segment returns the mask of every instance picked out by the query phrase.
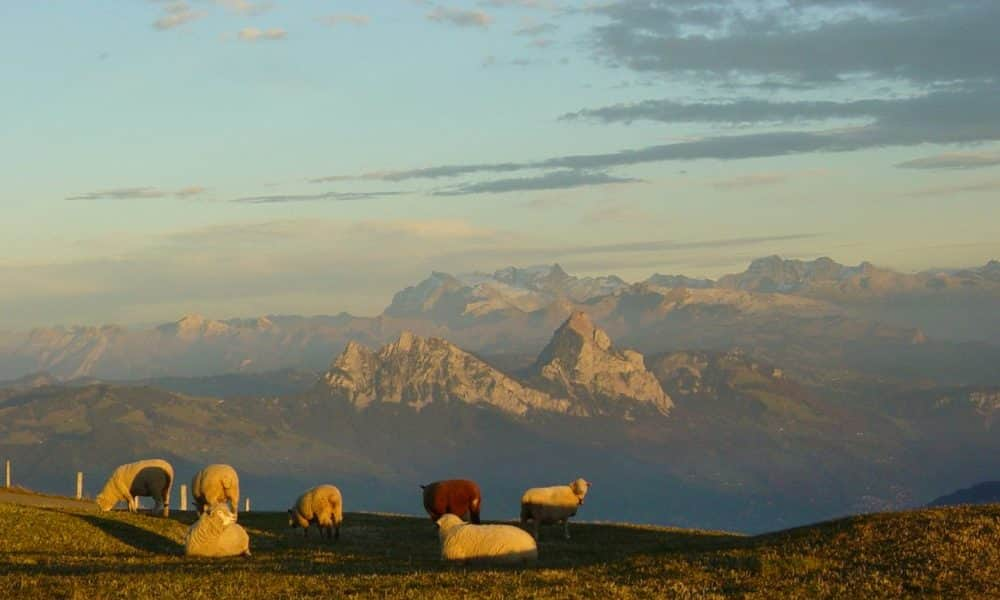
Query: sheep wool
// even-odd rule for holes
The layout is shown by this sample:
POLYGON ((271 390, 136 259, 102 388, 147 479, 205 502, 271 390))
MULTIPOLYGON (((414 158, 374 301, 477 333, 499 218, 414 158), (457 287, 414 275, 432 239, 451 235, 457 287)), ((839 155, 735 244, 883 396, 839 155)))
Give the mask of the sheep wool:
POLYGON ((303 528, 304 536, 308 538, 308 531, 311 524, 315 523, 319 529, 321 537, 325 533, 329 539, 339 539, 341 525, 343 520, 343 502, 340 490, 334 486, 325 484, 309 489, 299 497, 293 507, 288 510, 289 518, 289 526, 293 528, 299 527, 303 528))
POLYGON ((212 464, 199 471, 192 479, 191 488, 196 508, 201 514, 210 506, 222 502, 228 502, 234 515, 238 515, 238 507, 240 496, 239 479, 236 471, 232 466, 225 464, 212 464))
POLYGON ((578 509, 582 504, 591 484, 584 479, 580 478, 567 485, 528 489, 524 493, 521 500, 521 513, 520 518, 522 526, 526 526, 529 521, 533 523, 533 536, 538 539, 539 524, 550 524, 562 522, 564 526, 564 535, 566 539, 570 538, 568 525, 570 517, 575 516, 578 509))
POLYGON ((189 529, 185 541, 185 554, 189 556, 214 557, 244 556, 250 558, 249 537, 244 528, 236 523, 236 516, 225 503, 219 503, 209 507, 189 529))
POLYGON ((537 559, 537 544, 532 536, 520 528, 510 525, 482 525, 463 522, 461 518, 453 514, 446 514, 437 521, 441 546, 441 559, 448 561, 479 561, 512 564, 532 562, 537 559))
POLYGON ((170 493, 174 475, 173 467, 167 461, 160 459, 149 459, 121 465, 114 470, 95 500, 102 511, 110 511, 119 501, 126 501, 130 512, 136 512, 138 508, 136 496, 152 497, 155 504, 154 512, 162 508, 162 516, 169 516, 170 493))

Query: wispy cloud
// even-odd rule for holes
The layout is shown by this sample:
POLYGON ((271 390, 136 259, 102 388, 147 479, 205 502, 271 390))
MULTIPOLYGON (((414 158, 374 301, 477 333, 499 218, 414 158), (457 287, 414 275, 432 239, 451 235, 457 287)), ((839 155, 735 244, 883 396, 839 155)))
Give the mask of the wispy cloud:
POLYGON ((453 196, 486 193, 492 194, 500 193, 563 189, 568 189, 589 186, 643 182, 643 180, 633 178, 613 176, 603 172, 595 172, 572 170, 559 170, 532 177, 511 178, 470 183, 435 191, 433 195, 442 196, 453 196))
POLYGON ((483 11, 452 8, 438 6, 426 15, 426 18, 431 21, 463 27, 476 27, 485 28, 491 25, 494 20, 492 16, 483 11))
POLYGON ((246 204, 269 204, 303 202, 332 201, 349 201, 368 200, 403 195, 404 192, 391 191, 387 192, 328 192, 316 194, 295 194, 273 195, 242 197, 231 200, 230 202, 246 204))
POLYGON ((906 194, 915 197, 932 197, 947 196, 971 193, 988 193, 1000 192, 1000 180, 988 181, 955 185, 923 188, 906 194))
POLYGON ((216 0, 216 3, 226 8, 231 12, 243 15, 257 15, 269 11, 272 7, 272 2, 253 2, 246 0, 216 0))
POLYGON ((347 24, 357 26, 365 26, 370 24, 371 20, 371 16, 360 14, 334 14, 318 17, 317 20, 329 26, 335 26, 343 24, 347 24))
POLYGON ((990 153, 946 153, 907 161, 894 165, 899 168, 938 170, 957 170, 982 168, 1000 165, 1000 154, 990 153))
POLYGON ((194 10, 185 0, 173 0, 163 4, 161 16, 153 22, 153 28, 163 31, 172 29, 196 21, 204 16, 205 12, 194 10))
POLYGON ((278 28, 274 28, 263 30, 251 27, 239 31, 237 35, 238 39, 249 42, 264 41, 274 41, 286 39, 287 33, 284 29, 278 28))
POLYGON ((166 190, 158 188, 146 187, 115 188, 91 192, 65 198, 69 200, 113 200, 136 199, 150 199, 170 197, 183 198, 189 198, 203 194, 207 189, 200 186, 190 186, 176 190, 166 190))

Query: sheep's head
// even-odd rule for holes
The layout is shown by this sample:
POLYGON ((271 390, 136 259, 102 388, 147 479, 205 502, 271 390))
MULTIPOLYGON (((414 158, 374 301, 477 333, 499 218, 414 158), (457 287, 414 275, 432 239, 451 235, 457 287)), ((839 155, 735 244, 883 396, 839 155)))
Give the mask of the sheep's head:
POLYGON ((584 498, 588 492, 591 484, 583 478, 579 478, 568 485, 574 493, 580 500, 580 504, 582 504, 584 498))
POLYGON ((218 503, 213 505, 208 509, 207 514, 210 518, 213 518, 221 522, 223 526, 227 526, 236 522, 236 516, 225 503, 218 503))
POLYGON ((439 531, 439 535, 443 537, 448 531, 454 528, 465 524, 463 520, 459 516, 449 513, 447 513, 440 517, 436 522, 439 531))
POLYGON ((117 502, 111 498, 106 494, 102 492, 98 494, 96 498, 96 502, 99 507, 103 512, 107 512, 111 510, 117 502))

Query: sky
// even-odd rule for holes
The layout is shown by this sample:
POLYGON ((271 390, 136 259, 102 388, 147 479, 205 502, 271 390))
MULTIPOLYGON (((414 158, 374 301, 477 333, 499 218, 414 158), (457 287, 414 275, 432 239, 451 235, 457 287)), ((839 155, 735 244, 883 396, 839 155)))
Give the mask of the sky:
POLYGON ((638 281, 656 272, 711 277, 743 270, 751 259, 772 254, 807 259, 826 255, 849 265, 866 260, 903 271, 980 265, 1000 256, 1000 7, 996 0, 620 0, 571 2, 560 0, 313 0, 56 0, 0 3, 4 23, 0 136, 0 328, 17 330, 53 324, 156 323, 194 312, 217 318, 271 314, 379 314, 395 292, 437 271, 460 273, 557 262, 574 275, 613 274, 638 281))

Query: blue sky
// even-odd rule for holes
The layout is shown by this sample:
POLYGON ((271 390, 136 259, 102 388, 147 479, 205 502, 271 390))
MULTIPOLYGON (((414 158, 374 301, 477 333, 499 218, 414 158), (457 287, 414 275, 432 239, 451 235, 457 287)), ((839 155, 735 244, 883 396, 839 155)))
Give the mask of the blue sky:
POLYGON ((571 2, 555 0, 412 1, 98 0, 2 3, 0 16, 10 25, 0 41, 4 93, 0 95, 3 176, 0 328, 18 328, 55 323, 155 322, 193 311, 217 317, 271 313, 378 313, 397 290, 433 270, 462 271, 558 261, 571 272, 643 278, 654 272, 712 276, 741 269, 754 257, 775 253, 804 259, 826 254, 847 264, 866 260, 903 270, 977 265, 1000 255, 996 223, 1000 221, 1000 40, 1000 5, 988 0, 769 0, 729 2, 710 0, 571 2), (609 253, 602 246, 633 243, 636 249, 609 253))

